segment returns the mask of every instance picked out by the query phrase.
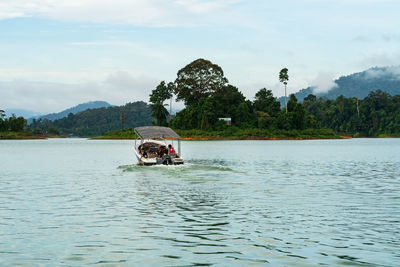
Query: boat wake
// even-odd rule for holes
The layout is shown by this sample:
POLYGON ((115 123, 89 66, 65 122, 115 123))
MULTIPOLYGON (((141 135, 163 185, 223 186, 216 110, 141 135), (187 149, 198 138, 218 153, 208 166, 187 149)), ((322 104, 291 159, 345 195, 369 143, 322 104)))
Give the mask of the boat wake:
POLYGON ((200 170, 211 171, 215 170, 219 171, 236 172, 232 168, 222 165, 221 162, 196 161, 189 161, 182 165, 161 165, 143 166, 140 164, 134 164, 122 165, 117 168, 120 169, 124 172, 137 172, 135 171, 141 172, 149 170, 150 171, 156 171, 160 170, 165 171, 173 171, 200 170))

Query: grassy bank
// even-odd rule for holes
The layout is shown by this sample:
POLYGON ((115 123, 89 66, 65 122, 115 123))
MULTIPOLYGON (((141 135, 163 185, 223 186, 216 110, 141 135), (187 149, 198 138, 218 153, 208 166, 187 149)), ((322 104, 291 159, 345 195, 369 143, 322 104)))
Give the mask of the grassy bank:
MULTIPOLYGON (((291 139, 295 140, 308 139, 339 139, 343 137, 336 134, 331 129, 321 129, 293 130, 289 130, 271 131, 259 129, 242 129, 234 127, 231 127, 221 131, 186 130, 175 130, 184 140, 268 140, 291 139)), ((108 132, 103 136, 95 137, 91 139, 134 139, 136 135, 132 129, 122 130, 108 132)))
POLYGON ((279 130, 273 131, 258 129, 241 129, 233 127, 229 127, 223 131, 213 131, 191 130, 177 130, 177 133, 183 138, 189 140, 280 140, 280 139, 284 140, 289 139, 289 140, 316 139, 338 139, 343 138, 336 134, 332 130, 328 129, 317 129, 295 130, 279 130))
POLYGON ((0 140, 14 140, 37 139, 44 139, 52 137, 58 137, 60 136, 41 135, 34 134, 30 132, 0 132, 0 140))
POLYGON ((127 130, 122 130, 110 131, 105 133, 104 136, 99 136, 91 138, 92 139, 98 140, 105 139, 135 139, 136 137, 134 130, 130 129, 125 129, 127 130))

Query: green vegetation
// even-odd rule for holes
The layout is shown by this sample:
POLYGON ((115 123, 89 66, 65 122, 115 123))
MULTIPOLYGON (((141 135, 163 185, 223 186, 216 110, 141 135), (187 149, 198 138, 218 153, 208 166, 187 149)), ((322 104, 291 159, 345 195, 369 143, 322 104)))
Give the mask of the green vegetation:
POLYGON ((25 126, 26 126, 26 120, 22 117, 17 117, 13 114, 11 117, 7 118, 5 118, 5 112, 2 110, 0 110, 0 132, 21 132, 23 131, 25 126))
POLYGON ((155 124, 161 126, 166 126, 167 124, 167 117, 169 113, 165 107, 165 106, 164 102, 172 97, 172 93, 174 89, 174 84, 170 82, 167 86, 163 80, 157 87, 157 88, 153 90, 150 96, 150 108, 152 112, 152 115, 156 120, 155 124))
POLYGON ((26 129, 26 125, 27 121, 22 117, 17 117, 13 114, 10 118, 5 118, 5 112, 2 110, 0 110, 0 139, 41 139, 51 137, 59 137, 56 129, 51 129, 50 133, 45 134, 41 131, 40 132, 30 131, 26 129))
MULTIPOLYGON (((362 72, 356 73, 338 78, 335 82, 336 86, 327 92, 315 93, 314 91, 314 87, 310 87, 301 90, 295 94, 296 98, 301 101, 310 94, 314 94, 318 97, 324 97, 333 100, 342 95, 347 98, 356 97, 359 99, 364 99, 372 91, 381 90, 393 96, 400 94, 400 81, 398 73, 400 68, 395 66, 396 67, 374 67, 362 72)), ((283 104, 284 102, 284 96, 278 99, 283 104)))
POLYGON ((246 139, 252 139, 256 140, 261 139, 327 139, 337 139, 341 137, 336 134, 333 130, 329 129, 317 129, 295 130, 269 130, 254 128, 243 129, 233 126, 220 131, 207 131, 192 129, 194 130, 177 130, 177 132, 181 137, 191 139, 191 138, 196 139, 239 139, 237 140, 246 139))
MULTIPOLYGON (((282 111, 279 101, 275 98, 270 90, 263 88, 256 93, 253 101, 247 100, 235 86, 228 84, 228 80, 224 77, 222 68, 204 59, 198 59, 178 71, 178 76, 175 82, 177 99, 185 102, 186 107, 176 114, 175 118, 168 125, 177 130, 183 137, 248 138, 336 138, 336 134, 356 136, 400 136, 400 95, 392 96, 379 90, 371 92, 365 99, 347 98, 340 96, 335 100, 320 98, 310 94, 305 98, 303 103, 298 102, 296 96, 292 94, 282 111), (218 118, 231 118, 233 126, 228 126, 218 118)), ((286 86, 289 79, 288 71, 285 67, 279 74, 279 80, 286 86)))
POLYGON ((286 88, 288 80, 289 80, 288 71, 288 69, 286 68, 284 68, 280 71, 279 76, 279 81, 283 83, 285 87, 285 106, 286 114, 288 113, 287 104, 287 88, 286 88))
POLYGON ((47 132, 53 128, 57 129, 62 135, 71 136, 89 137, 102 135, 107 132, 121 129, 121 117, 123 117, 123 125, 128 128, 133 128, 151 124, 153 120, 151 116, 151 112, 149 106, 143 102, 135 102, 133 103, 129 103, 123 106, 115 106, 104 108, 90 109, 74 114, 70 113, 67 117, 53 121, 47 120, 34 120, 29 127, 32 131, 38 131, 47 132))
POLYGON ((400 95, 391 96, 380 90, 369 92, 367 97, 362 100, 355 98, 347 98, 340 96, 335 100, 329 100, 325 98, 317 98, 312 95, 306 97, 303 104, 306 111, 310 113, 318 128, 329 128, 343 135, 362 136, 366 137, 398 136, 400 135, 400 95))
POLYGON ((124 129, 126 130, 121 130, 111 131, 107 132, 102 136, 93 137, 92 139, 133 139, 137 136, 136 135, 133 129, 124 129))
MULTIPOLYGON (((178 130, 201 130, 207 132, 221 132, 224 136, 231 131, 236 128, 241 130, 232 132, 232 135, 245 136, 271 136, 271 133, 293 135, 288 131, 301 131, 311 128, 315 128, 315 124, 309 113, 306 112, 302 104, 298 103, 294 95, 291 95, 287 105, 287 112, 280 109, 280 104, 273 95, 271 91, 264 88, 260 90, 256 93, 254 101, 247 100, 241 92, 233 85, 227 84, 228 80, 223 75, 222 69, 218 66, 206 60, 198 59, 185 67, 178 72, 178 76, 175 81, 177 98, 183 100, 186 105, 185 109, 177 113, 174 119, 170 122, 170 126, 178 130), (231 118, 233 127, 225 126, 227 125, 218 118, 231 118), (255 132, 251 129, 259 129, 264 131, 262 133, 258 131, 255 132), (250 131, 248 134, 242 131, 246 129, 250 131)), ((282 82, 287 83, 288 79, 287 69, 283 69, 280 74, 280 78, 282 82)))
MULTIPOLYGON (((333 100, 309 94, 300 103, 294 94, 290 95, 283 110, 280 103, 270 90, 263 88, 257 91, 253 100, 249 100, 233 85, 229 84, 221 67, 207 60, 197 59, 178 71, 176 81, 167 83, 163 81, 150 93, 150 105, 143 102, 129 103, 125 105, 90 109, 53 121, 47 119, 34 120, 27 129, 25 118, 12 116, 6 120, 4 111, 0 110, 0 138, 22 138, 50 136, 101 136, 95 139, 130 139, 135 137, 133 128, 152 124, 172 127, 183 137, 189 138, 218 139, 290 139, 339 138, 339 135, 359 137, 400 137, 400 95, 392 95, 380 90, 372 91, 364 98, 339 96, 333 100), (185 108, 176 114, 172 120, 167 118, 169 114, 165 102, 172 97, 174 92, 177 99, 185 102, 185 108), (221 118, 231 118, 231 126, 226 124, 221 118)), ((279 80, 286 86, 289 79, 287 68, 283 68, 279 74, 279 80)), ((357 78, 364 75, 356 74, 357 78)))

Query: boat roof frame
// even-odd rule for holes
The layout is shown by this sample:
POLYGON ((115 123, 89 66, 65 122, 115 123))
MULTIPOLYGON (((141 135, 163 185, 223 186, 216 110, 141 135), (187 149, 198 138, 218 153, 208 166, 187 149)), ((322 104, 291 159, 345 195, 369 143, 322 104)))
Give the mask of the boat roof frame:
POLYGON ((136 127, 134 130, 137 135, 142 139, 174 139, 181 140, 181 137, 169 127, 157 126, 145 126, 141 127, 136 127))

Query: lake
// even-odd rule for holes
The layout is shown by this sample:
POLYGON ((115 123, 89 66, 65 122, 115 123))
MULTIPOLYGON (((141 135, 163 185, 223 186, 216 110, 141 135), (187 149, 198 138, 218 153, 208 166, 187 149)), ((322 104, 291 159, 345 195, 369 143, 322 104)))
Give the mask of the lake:
POLYGON ((47 140, 0 141, 0 265, 45 266, 57 265, 74 266, 90 265, 107 266, 257 266, 261 265, 282 266, 313 266, 317 265, 338 266, 400 266, 400 139, 366 139, 287 141, 187 141, 182 143, 182 152, 186 164, 182 166, 138 166, 132 149, 133 141, 120 141, 73 139, 51 139, 47 140))

